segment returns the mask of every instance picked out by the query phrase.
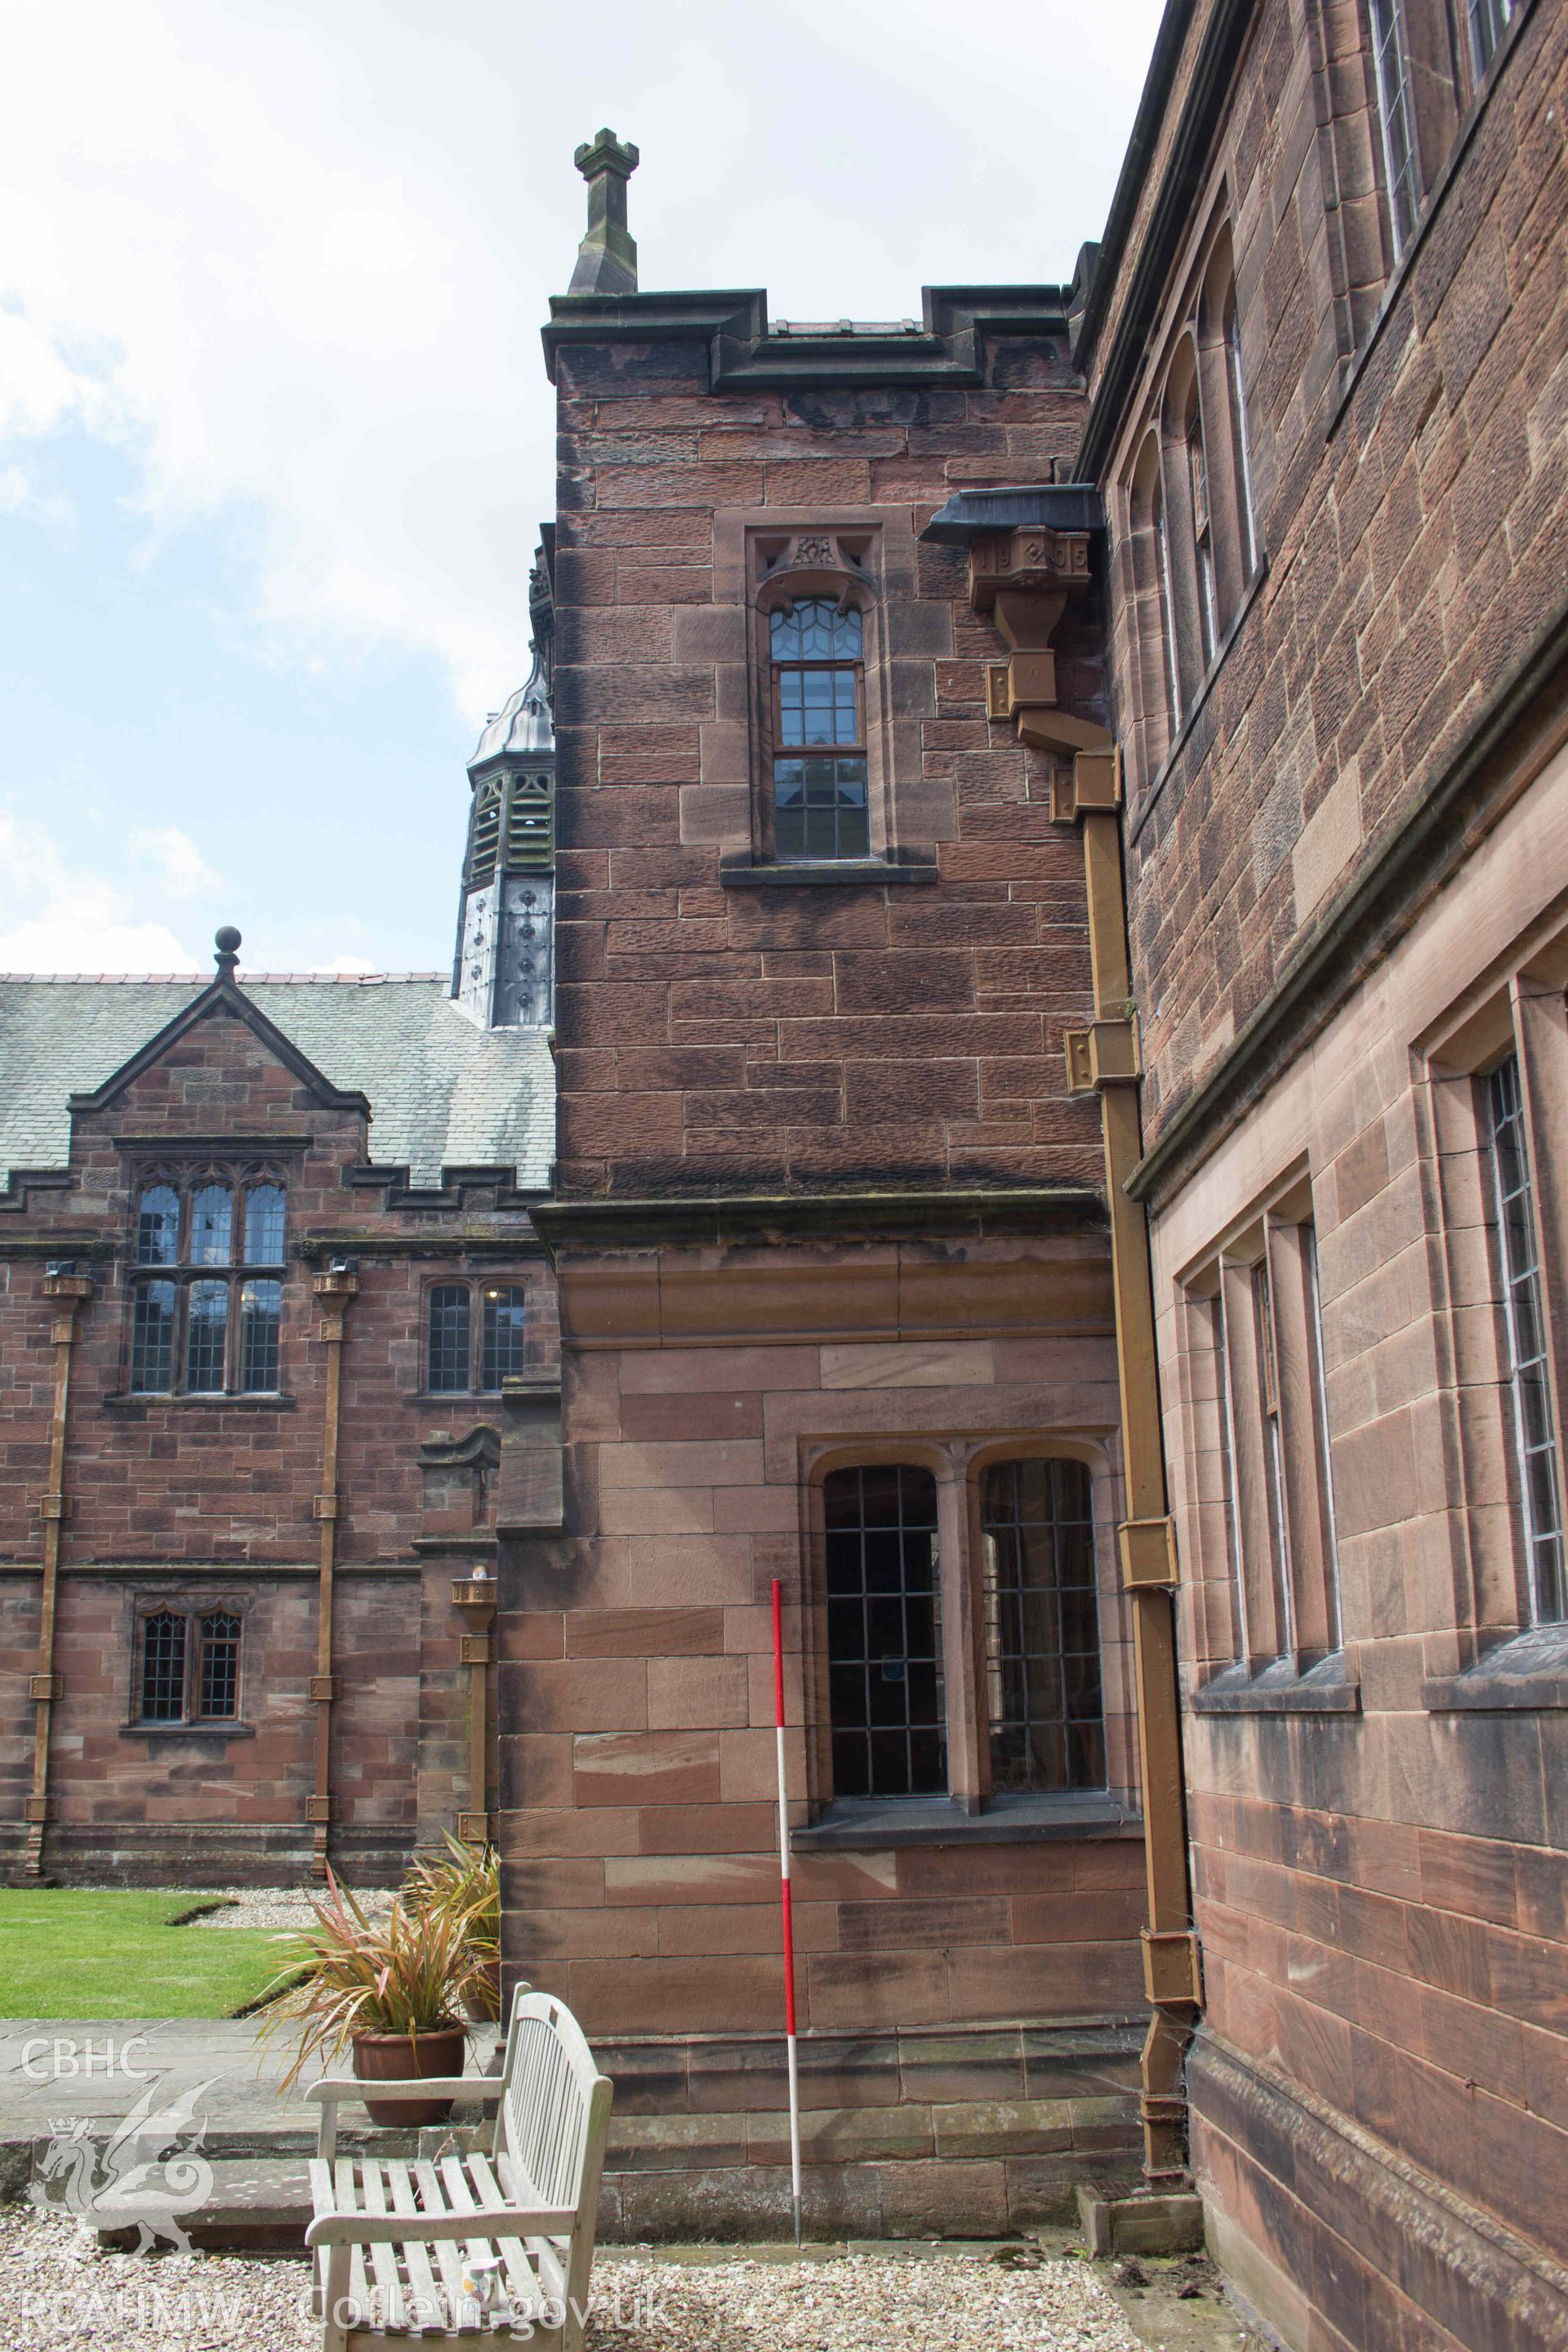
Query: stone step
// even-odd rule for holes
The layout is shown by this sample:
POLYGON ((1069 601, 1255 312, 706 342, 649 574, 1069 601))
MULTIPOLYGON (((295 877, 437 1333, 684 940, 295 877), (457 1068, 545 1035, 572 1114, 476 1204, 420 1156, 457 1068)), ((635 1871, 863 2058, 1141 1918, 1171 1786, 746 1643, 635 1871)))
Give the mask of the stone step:
MULTIPOLYGON (((194 2246, 206 2252, 300 2252, 312 2208, 304 2158, 227 2158, 212 2162, 212 2187, 201 2208, 181 2214, 181 2225, 194 2246)), ((100 2223, 87 2222, 100 2250, 133 2249, 140 2242, 137 2226, 119 2226, 107 2217, 100 2223)))

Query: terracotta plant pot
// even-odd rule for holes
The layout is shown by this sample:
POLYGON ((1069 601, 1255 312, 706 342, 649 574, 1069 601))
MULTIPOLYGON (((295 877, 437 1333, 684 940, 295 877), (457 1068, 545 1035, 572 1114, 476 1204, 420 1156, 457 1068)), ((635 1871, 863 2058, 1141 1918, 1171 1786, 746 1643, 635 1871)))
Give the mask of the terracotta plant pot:
MULTIPOLYGON (((353 2035, 353 2073, 362 2081, 397 2081, 458 2075, 463 2071, 467 2035, 460 2024, 413 2034, 363 2032, 353 2035)), ((445 2123, 451 2116, 451 2100, 436 2099, 416 2103, 366 2102, 370 2120, 381 2126, 409 2128, 445 2123)))

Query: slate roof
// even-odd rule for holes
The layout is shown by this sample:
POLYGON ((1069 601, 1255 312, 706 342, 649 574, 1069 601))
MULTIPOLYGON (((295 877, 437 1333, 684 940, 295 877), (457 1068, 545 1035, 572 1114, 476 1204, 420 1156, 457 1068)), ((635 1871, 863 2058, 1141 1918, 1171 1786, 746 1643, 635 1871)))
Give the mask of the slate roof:
MULTIPOLYGON (((480 1030, 451 1002, 444 978, 421 974, 355 978, 241 979, 240 989, 337 1088, 363 1092, 373 1107, 368 1147, 373 1165, 407 1165, 414 1186, 437 1186, 444 1166, 500 1165, 515 1169, 520 1188, 546 1190, 554 1154, 554 1071, 544 1032, 536 1028, 480 1030)), ((0 1187, 14 1171, 63 1168, 69 1153, 68 1096, 100 1087, 205 988, 199 978, 0 978, 0 1187)))

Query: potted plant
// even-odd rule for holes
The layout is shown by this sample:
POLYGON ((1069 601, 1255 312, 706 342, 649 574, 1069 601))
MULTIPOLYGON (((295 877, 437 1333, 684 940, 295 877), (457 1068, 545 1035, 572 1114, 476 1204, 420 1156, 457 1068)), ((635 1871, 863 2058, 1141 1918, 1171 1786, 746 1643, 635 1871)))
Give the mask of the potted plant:
MULTIPOLYGON (((300 2028, 299 2047, 281 2085, 289 2087, 312 2054, 328 2060, 349 2042, 355 2076, 369 2082, 455 2075, 462 2072, 468 2033, 459 2013, 475 1993, 476 1971, 460 1916, 444 1911, 416 1912, 399 1896, 384 1911, 368 1914, 350 1891, 340 1886, 329 1869, 327 1895, 313 1902, 315 1926, 276 1939, 294 1946, 294 1954, 276 1980, 279 1990, 263 2012, 262 2038, 268 2038, 292 2024, 300 2028)), ((450 2101, 366 2104, 373 2122, 407 2127, 447 2121, 450 2101)))
POLYGON ((472 1981, 462 2000, 466 2015, 475 2023, 496 2021, 500 2016, 499 1859, 495 1848, 456 1838, 448 1832, 445 1833, 446 1857, 416 1860, 404 1888, 404 1901, 416 1916, 427 1917, 438 1913, 457 1920, 472 1969, 472 1981))

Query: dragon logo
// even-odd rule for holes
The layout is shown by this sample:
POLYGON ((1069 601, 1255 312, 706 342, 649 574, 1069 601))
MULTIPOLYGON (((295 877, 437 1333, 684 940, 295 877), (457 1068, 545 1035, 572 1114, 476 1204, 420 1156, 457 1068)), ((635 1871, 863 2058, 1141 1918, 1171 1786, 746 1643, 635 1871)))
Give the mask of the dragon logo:
POLYGON ((135 2227, 139 2232, 136 2253, 148 2253, 161 2238, 183 2254, 194 2251, 181 2217, 201 2209, 214 2186, 212 2167, 202 2148, 207 2124, 202 2104, 216 2075, 163 2107, 154 2107, 160 2086, 153 2083, 105 2142, 95 2136, 90 2118, 51 2119, 50 2143, 37 2163, 30 2193, 37 2205, 68 2213, 99 2231, 135 2227))

